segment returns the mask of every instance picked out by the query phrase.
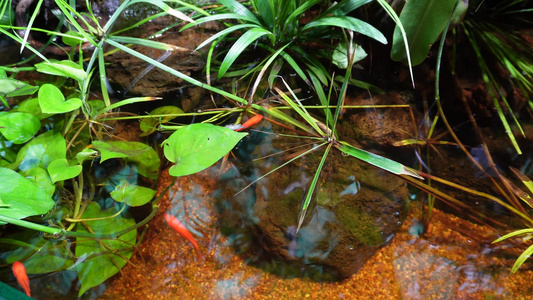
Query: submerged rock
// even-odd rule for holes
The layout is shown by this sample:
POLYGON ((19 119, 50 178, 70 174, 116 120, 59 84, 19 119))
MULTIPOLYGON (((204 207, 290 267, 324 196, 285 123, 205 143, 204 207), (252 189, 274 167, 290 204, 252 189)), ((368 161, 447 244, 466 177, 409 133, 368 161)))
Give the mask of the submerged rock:
POLYGON ((225 223, 237 226, 248 226, 266 251, 279 259, 302 265, 322 266, 325 271, 337 278, 345 278, 357 272, 368 259, 382 246, 388 244, 406 218, 405 206, 408 196, 408 191, 405 183, 397 177, 351 157, 344 156, 337 150, 332 148, 320 176, 319 181, 306 217, 301 228, 297 232, 298 218, 304 198, 321 159, 325 146, 301 158, 265 177, 240 194, 230 197, 259 176, 265 174, 288 159, 280 157, 286 153, 251 162, 250 158, 260 157, 293 147, 309 141, 305 140, 267 135, 262 140, 255 133, 240 145, 238 150, 246 154, 247 158, 240 162, 226 174, 226 202, 223 218, 230 218, 225 223))

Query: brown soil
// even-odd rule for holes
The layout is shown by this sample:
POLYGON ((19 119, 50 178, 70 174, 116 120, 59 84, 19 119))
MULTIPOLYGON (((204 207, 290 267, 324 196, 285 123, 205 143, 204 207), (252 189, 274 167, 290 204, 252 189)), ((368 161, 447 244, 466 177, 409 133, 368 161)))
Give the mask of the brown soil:
MULTIPOLYGON (((206 195, 215 188, 214 169, 185 177, 179 178, 168 194, 162 200, 158 214, 151 223, 143 242, 132 258, 131 263, 124 268, 121 276, 117 275, 102 298, 107 299, 306 299, 524 299, 533 299, 533 288, 530 282, 533 271, 527 263, 517 274, 510 274, 510 268, 522 247, 495 248, 489 244, 495 238, 490 228, 474 224, 451 215, 434 210, 431 224, 425 238, 412 236, 408 232, 414 218, 418 215, 416 209, 411 212, 399 233, 395 236, 391 244, 378 251, 357 274, 342 282, 330 283, 320 283, 305 279, 284 279, 249 265, 228 246, 227 240, 214 226, 217 216, 212 208, 214 201, 206 195), (199 259, 190 243, 164 224, 163 214, 171 205, 180 201, 196 205, 204 215, 204 222, 197 228, 204 236, 194 235, 205 257, 199 259), (206 208, 210 213, 206 216, 206 208)), ((169 175, 164 171, 159 190, 172 181, 169 175)), ((194 210, 183 222, 191 225, 193 219, 199 217, 194 210)))

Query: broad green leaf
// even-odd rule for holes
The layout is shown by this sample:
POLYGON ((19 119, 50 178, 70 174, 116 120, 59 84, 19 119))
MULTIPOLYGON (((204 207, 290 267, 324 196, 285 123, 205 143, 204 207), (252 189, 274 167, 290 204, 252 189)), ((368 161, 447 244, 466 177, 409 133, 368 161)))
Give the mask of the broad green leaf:
POLYGON ((33 86, 21 81, 15 79, 9 78, 0 78, 0 96, 5 97, 13 97, 17 96, 30 95, 34 93, 38 90, 38 87, 33 86))
MULTIPOLYGON (((136 230, 133 230, 116 239, 105 239, 101 240, 82 238, 78 239, 75 250, 75 255, 78 257, 89 256, 100 253, 105 253, 105 254, 92 257, 76 265, 78 276, 81 286, 78 296, 83 295, 87 290, 100 284, 118 272, 127 262, 126 260, 131 257, 136 240, 136 230), (105 245, 105 249, 101 245, 105 245)), ((118 232, 136 224, 133 218, 124 218, 120 216, 115 217, 84 222, 90 229, 93 234, 109 234, 118 232)), ((82 219, 102 218, 109 217, 116 213, 115 209, 111 208, 105 211, 101 211, 100 206, 95 202, 91 202, 83 214, 82 219)), ((82 224, 78 224, 75 232, 90 233, 82 224)))
POLYGON ((61 134, 55 134, 51 131, 39 135, 23 146, 19 152, 18 152, 15 164, 22 171, 26 171, 37 166, 47 170, 49 164, 54 160, 66 157, 66 143, 61 134))
POLYGON ((167 159, 176 164, 170 168, 169 174, 173 176, 183 176, 195 173, 204 170, 212 165, 225 155, 246 135, 246 133, 236 132, 227 128, 203 123, 199 123, 186 126, 173 133, 163 144, 164 153, 167 159))
POLYGON ((66 158, 61 158, 53 161, 49 164, 48 168, 48 172, 50 175, 50 177, 54 183, 60 181, 62 181, 73 178, 79 175, 82 170, 82 166, 78 165, 70 166, 66 158))
MULTIPOLYGON (((412 65, 417 65, 424 61, 431 46, 442 32, 452 15, 453 10, 457 0, 427 0, 423 1, 407 1, 400 15, 400 20, 405 30, 409 46, 409 50, 411 57, 412 65)), ((391 59, 398 61, 407 61, 407 57, 404 42, 399 28, 396 25, 393 38, 393 43, 391 51, 391 59)))
POLYGON ((52 197, 55 191, 55 186, 52 182, 50 177, 48 173, 45 169, 39 167, 35 167, 24 172, 24 176, 42 189, 50 197, 52 197))
POLYGON ((82 104, 81 100, 77 98, 74 98, 66 100, 61 92, 58 88, 51 84, 45 84, 39 89, 38 96, 39 104, 41 108, 43 113, 64 113, 72 111, 78 109, 82 104))
POLYGON ((64 60, 62 61, 56 61, 44 62, 35 64, 37 71, 48 74, 72 78, 79 82, 83 81, 88 77, 84 69, 77 63, 73 61, 69 60, 64 60))
POLYGON ((374 39, 379 42, 383 44, 387 44, 387 41, 385 37, 381 32, 371 25, 365 22, 355 18, 347 16, 341 16, 339 17, 328 17, 317 20, 309 23, 302 28, 302 32, 303 31, 316 27, 323 26, 333 26, 342 28, 350 30, 367 36, 374 39))
POLYGON ((117 186, 116 186, 115 190, 110 193, 113 199, 118 202, 124 202, 130 206, 140 206, 145 204, 152 200, 156 193, 156 191, 152 189, 140 186, 129 184, 128 182, 124 182, 117 186))
POLYGON ((0 116, 0 132, 7 140, 11 141, 15 144, 21 144, 25 143, 31 139, 37 133, 41 126, 41 124, 38 118, 31 114, 22 112, 9 112, 0 116))
POLYGON ((155 109, 151 111, 148 115, 153 116, 152 118, 143 118, 140 124, 140 128, 143 133, 139 136, 146 136, 152 133, 157 129, 157 125, 166 123, 175 118, 177 114, 184 114, 183 110, 175 106, 163 106, 155 109), (165 116, 159 117, 159 115, 174 115, 172 116, 165 116))
POLYGON ((424 179, 413 170, 399 163, 392 160, 352 146, 344 142, 339 142, 341 143, 335 146, 341 151, 347 154, 366 162, 379 168, 397 175, 403 174, 404 175, 408 175, 417 178, 424 179))
MULTIPOLYGON (((0 17, 0 25, 6 26, 10 26, 10 25, 15 23, 15 13, 13 9, 12 9, 8 12, 9 11, 4 11, 4 12, 0 17)), ((7 2, 2 2, 5 3, 7 2)))
POLYGON ((157 178, 160 165, 160 161, 159 157, 154 149, 147 145, 139 142, 119 141, 94 141, 93 146, 101 153, 101 162, 113 158, 126 158, 130 161, 136 163, 138 167, 138 172, 143 176, 154 179, 157 178))
POLYGON ((8 263, 12 263, 27 258, 24 262, 27 274, 40 274, 61 271, 73 266, 73 262, 67 258, 69 255, 69 249, 70 245, 64 240, 46 239, 41 235, 40 235, 28 241, 34 246, 38 247, 39 251, 35 251, 35 248, 21 247, 12 252, 5 258, 8 263))
POLYGON ((262 28, 252 28, 242 35, 233 45, 228 52, 220 66, 218 75, 218 79, 224 76, 224 75, 234 62, 242 53, 246 47, 261 37, 268 34, 272 34, 272 33, 262 28))
POLYGON ((89 102, 88 100, 89 114, 94 118, 96 118, 99 114, 99 113, 103 108, 104 110, 106 106, 103 100, 90 100, 89 102))
POLYGON ((93 144, 94 148, 100 151, 101 157, 100 163, 109 159, 116 158, 124 158, 136 156, 140 155, 147 151, 150 147, 144 144, 138 142, 120 141, 94 141, 93 144))
POLYGON ((53 115, 54 114, 51 114, 43 113, 39 104, 38 98, 30 98, 18 104, 18 106, 13 110, 11 111, 23 112, 31 114, 35 116, 40 120, 46 119, 47 118, 53 115))
POLYGON ((97 156, 99 152, 92 149, 86 148, 76 154, 76 159, 80 165, 86 160, 88 159, 92 159, 92 158, 97 156))
POLYGON ((81 43, 85 42, 84 36, 80 34, 81 33, 75 31, 70 30, 65 33, 67 35, 62 36, 62 42, 67 45, 73 47, 74 47, 80 44, 81 43))
POLYGON ((8 207, 0 207, 0 214, 12 218, 21 219, 29 216, 45 214, 54 206, 54 200, 42 189, 40 187, 11 169, 0 167, 0 200, 6 205, 11 205, 8 207))
MULTIPOLYGON (((332 62, 338 67, 342 69, 346 69, 348 65, 347 47, 346 43, 340 43, 333 52, 332 57, 332 62)), ((353 49, 356 49, 355 52, 353 64, 365 58, 367 54, 363 48, 355 43, 353 43, 353 49)))

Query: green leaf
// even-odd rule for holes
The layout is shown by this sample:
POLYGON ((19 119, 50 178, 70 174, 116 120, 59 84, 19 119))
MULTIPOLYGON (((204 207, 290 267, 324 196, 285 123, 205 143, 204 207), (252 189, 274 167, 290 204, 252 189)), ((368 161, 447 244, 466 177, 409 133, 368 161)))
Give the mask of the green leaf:
POLYGON ((511 270, 513 273, 517 272, 520 267, 533 253, 533 245, 531 245, 518 257, 513 266, 511 270))
POLYGON ((195 173, 203 170, 211 166, 230 151, 247 133, 236 132, 227 128, 203 123, 199 123, 186 126, 173 133, 164 143, 164 153, 167 159, 176 164, 170 168, 169 174, 173 176, 183 176, 195 173))
POLYGON ((403 174, 404 175, 408 175, 417 178, 424 179, 413 170, 399 163, 392 160, 364 150, 359 149, 348 144, 344 142, 339 142, 341 143, 335 146, 341 151, 347 154, 364 161, 379 168, 397 175, 403 174))
POLYGON ((127 158, 129 161, 134 162, 138 165, 138 172, 143 176, 154 179, 158 177, 157 176, 160 164, 160 159, 155 150, 145 144, 139 142, 119 141, 94 141, 93 146, 101 153, 101 162, 113 158, 127 158))
POLYGON ((41 124, 38 118, 31 114, 22 112, 8 112, 0 116, 0 132, 7 140, 11 141, 15 144, 21 144, 25 143, 31 139, 37 133, 41 126, 41 124))
POLYGON ((40 274, 61 271, 73 266, 73 261, 66 259, 69 255, 68 245, 66 241, 53 239, 46 239, 41 235, 39 235, 28 242, 36 247, 40 250, 35 252, 35 248, 24 247, 20 247, 13 251, 5 258, 8 263, 12 263, 27 258, 24 262, 27 274, 40 274))
POLYGON ((48 74, 72 78, 79 82, 83 81, 87 78, 87 74, 80 64, 70 60, 64 60, 62 61, 56 61, 44 62, 35 64, 37 71, 48 74))
MULTIPOLYGON (((78 276, 81 286, 78 296, 83 295, 87 290, 100 284, 118 272, 126 264, 126 260, 131 257, 136 240, 136 230, 133 230, 116 239, 105 239, 101 240, 81 238, 76 242, 75 255, 78 257, 89 256, 100 253, 102 254, 88 259, 76 265, 78 276)), ((135 222, 133 218, 116 217, 84 222, 94 234, 109 234, 118 232, 134 225, 135 222)), ((117 212, 112 208, 102 212, 99 205, 95 202, 91 202, 83 214, 82 219, 101 218, 109 217, 117 212)), ((82 233, 90 233, 85 227, 80 224, 76 227, 76 231, 82 233)))
POLYGON ((150 147, 144 144, 136 142, 122 141, 94 141, 93 144, 94 148, 100 151, 101 157, 101 162, 114 158, 125 158, 140 155, 147 151, 150 147))
POLYGON ((374 39, 379 42, 383 44, 387 44, 387 41, 385 37, 381 32, 371 25, 365 22, 355 18, 347 16, 341 16, 339 17, 328 17, 317 20, 309 23, 302 28, 302 32, 303 31, 316 27, 323 26, 333 26, 342 28, 350 30, 367 36, 374 39))
MULTIPOLYGON (((417 65, 424 61, 431 46, 442 32, 452 15, 453 10, 457 1, 455 0, 426 0, 424 1, 407 1, 400 16, 400 20, 405 30, 409 46, 409 51, 411 55, 412 65, 417 65)), ((396 25, 393 38, 393 44, 391 52, 391 59, 398 61, 407 61, 405 46, 399 27, 396 25)))
POLYGON ((49 114, 43 113, 39 104, 38 98, 31 98, 25 100, 18 104, 18 106, 14 109, 11 111, 23 112, 31 114, 35 116, 40 120, 46 119, 47 118, 53 115, 54 114, 49 114))
POLYGON ((184 113, 183 110, 175 106, 163 106, 152 110, 149 114, 153 118, 143 118, 140 124, 140 128, 143 133, 139 136, 146 136, 152 133, 157 129, 156 126, 166 123, 175 118, 176 118, 176 115, 184 113), (172 116, 165 116, 159 117, 159 115, 174 115, 172 116))
POLYGON ((50 177, 48 173, 45 169, 39 167, 35 167, 24 172, 24 177, 28 179, 37 185, 44 191, 45 191, 48 197, 52 197, 55 191, 55 186, 52 182, 50 177))
POLYGON ((67 35, 62 36, 62 42, 67 45, 73 47, 74 47, 80 44, 81 43, 85 42, 83 35, 78 32, 70 30, 65 33, 67 35))
POLYGON ((238 24, 240 25, 235 25, 225 29, 215 34, 203 42, 198 46, 196 47, 195 51, 196 51, 209 44, 215 40, 228 34, 234 31, 235 31, 246 28, 253 27, 258 27, 258 25, 250 24, 238 24))
POLYGON ((256 16, 242 4, 234 0, 219 0, 219 2, 232 10, 237 14, 245 17, 257 24, 260 25, 260 23, 256 16))
POLYGON ((219 69, 218 78, 219 79, 224 76, 224 75, 234 62, 242 53, 247 46, 252 43, 259 38, 267 34, 273 34, 270 32, 262 28, 252 28, 242 35, 234 44, 230 49, 224 59, 219 69))
POLYGON ((343 16, 360 7, 361 6, 366 4, 372 2, 372 0, 346 0, 332 6, 327 10, 320 16, 332 15, 337 16, 343 16))
MULTIPOLYGON (((345 70, 348 66, 347 45, 346 43, 340 43, 333 52, 332 57, 332 62, 338 67, 345 70)), ((353 64, 365 58, 367 55, 366 51, 362 47, 355 43, 353 43, 353 49, 356 49, 355 52, 353 64)))
POLYGON ((38 96, 39 104, 41 108, 43 113, 64 113, 72 111, 78 109, 82 105, 82 101, 78 98, 74 98, 66 100, 61 92, 58 88, 51 84, 45 84, 39 89, 38 96))
POLYGON ((81 164, 86 160, 97 156, 98 155, 98 151, 92 150, 94 149, 85 148, 84 149, 76 154, 76 159, 80 165, 81 164))
POLYGON ((38 186, 11 169, 0 167, 0 190, 0 198, 3 203, 11 206, 7 207, 0 207, 0 215, 18 219, 21 219, 29 216, 45 214, 54 206, 54 201, 47 193, 38 186))
POLYGON ((78 176, 82 170, 82 166, 78 165, 70 166, 66 158, 60 158, 62 159, 57 159, 51 162, 48 167, 48 172, 50 175, 50 177, 54 183, 59 181, 63 181, 78 176))
POLYGON ((110 193, 113 199, 118 202, 124 202, 130 206, 140 206, 145 204, 149 202, 155 195, 156 191, 152 189, 140 186, 129 184, 126 180, 118 186, 116 186, 115 190, 110 193))
POLYGON ((66 157, 66 143, 63 137, 59 134, 55 134, 51 131, 39 135, 21 148, 17 155, 16 161, 15 163, 21 171, 26 171, 37 166, 47 170, 49 164, 54 160, 66 157))
POLYGON ((38 90, 38 87, 33 86, 21 81, 15 79, 9 78, 0 78, 0 96, 5 97, 13 97, 17 96, 30 95, 34 93, 38 90))

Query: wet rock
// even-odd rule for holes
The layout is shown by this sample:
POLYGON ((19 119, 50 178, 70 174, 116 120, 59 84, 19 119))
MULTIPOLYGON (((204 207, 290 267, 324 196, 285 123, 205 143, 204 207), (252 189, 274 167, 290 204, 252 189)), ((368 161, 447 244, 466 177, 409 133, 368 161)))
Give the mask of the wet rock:
MULTIPOLYGON (((405 140, 415 138, 414 133, 417 125, 420 121, 420 114, 412 107, 413 115, 408 108, 402 107, 371 107, 369 108, 359 108, 347 109, 342 117, 348 120, 354 126, 345 126, 343 135, 357 138, 358 141, 364 141, 370 145, 381 148, 391 148, 402 149, 393 145, 405 140)), ((376 95, 372 97, 368 97, 347 98, 345 105, 364 105, 368 106, 377 105, 405 105, 414 102, 414 97, 410 92, 392 93, 376 95)))
MULTIPOLYGON (((106 57, 107 66, 106 70, 108 78, 117 92, 128 95, 159 96, 172 93, 179 94, 181 90, 189 85, 181 79, 147 63, 141 59, 121 51, 110 55, 106 57)), ((205 61, 200 52, 194 52, 194 49, 202 42, 209 38, 214 32, 203 27, 199 26, 179 32, 179 27, 168 31, 153 40, 179 47, 177 50, 169 51, 160 50, 136 45, 131 48, 176 70, 186 75, 198 78, 203 77, 200 73, 205 66, 205 61)), ((151 27, 143 31, 153 33, 158 31, 162 25, 166 26, 172 22, 165 24, 150 24, 151 27)))
MULTIPOLYGON (((405 219, 406 215, 405 205, 408 195, 406 184, 401 179, 354 158, 344 156, 337 149, 332 150, 321 173, 315 193, 303 225, 297 233, 298 218, 302 203, 322 156, 323 148, 295 161, 260 180, 250 188, 228 201, 225 207, 226 218, 236 226, 243 224, 250 227, 266 251, 279 259, 302 265, 322 266, 325 271, 337 278, 345 278, 357 272, 368 259, 382 246, 388 244, 405 219), (239 218, 230 213, 236 211, 243 215, 239 218)), ((239 163, 229 171, 234 175, 226 177, 227 190, 226 195, 234 194, 260 175, 264 174, 288 159, 276 156, 254 162, 249 160, 239 163)), ((301 144, 302 140, 266 135, 250 156, 250 142, 241 144, 237 152, 242 151, 251 158, 263 156, 301 144)), ((254 141, 259 139, 256 132, 248 140, 254 141)))

